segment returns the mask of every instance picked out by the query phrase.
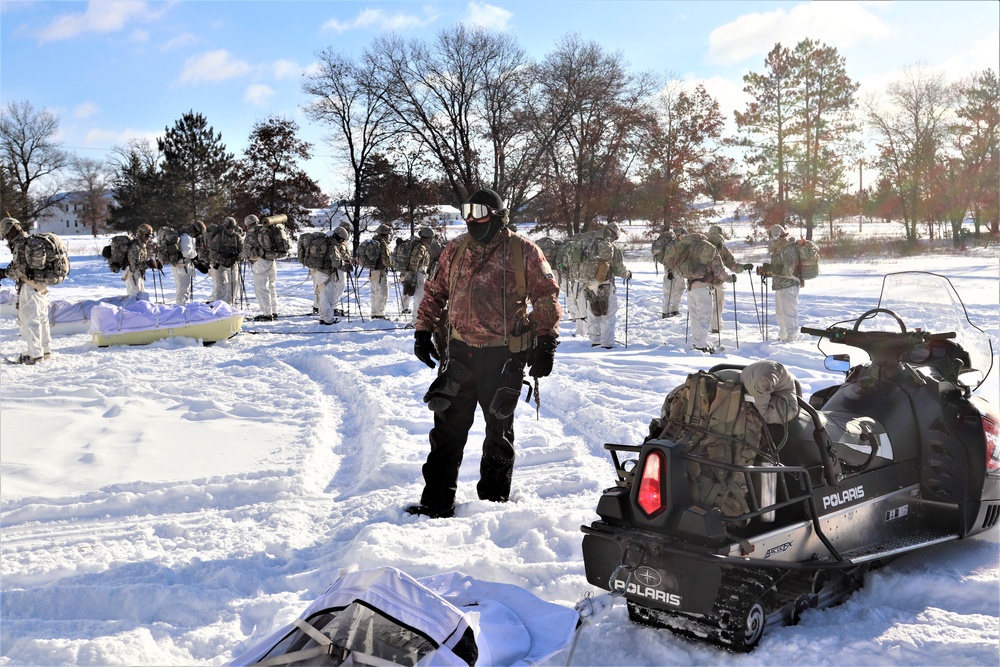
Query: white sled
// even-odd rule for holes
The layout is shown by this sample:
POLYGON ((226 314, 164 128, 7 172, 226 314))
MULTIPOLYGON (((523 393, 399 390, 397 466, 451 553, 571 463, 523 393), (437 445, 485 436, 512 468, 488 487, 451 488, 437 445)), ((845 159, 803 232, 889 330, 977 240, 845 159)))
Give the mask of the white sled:
POLYGON ((171 337, 187 337, 197 339, 207 344, 231 338, 240 332, 246 313, 235 310, 225 302, 217 301, 212 304, 190 303, 184 306, 162 305, 140 301, 125 307, 119 307, 109 304, 99 304, 91 312, 91 323, 89 331, 95 344, 101 347, 116 345, 143 345, 171 337))
MULTIPOLYGON (((144 294, 139 296, 130 296, 124 295, 74 302, 63 300, 53 300, 49 302, 49 311, 50 333, 54 336, 63 336, 88 333, 90 326, 90 318, 92 309, 102 302, 121 307, 125 307, 148 297, 144 294)), ((9 288, 3 288, 0 292, 0 317, 17 318, 17 292, 9 288)))
POLYGON ((577 611, 541 600, 518 586, 480 581, 457 572, 416 579, 396 569, 387 567, 345 573, 295 620, 232 660, 228 665, 446 665, 471 667, 475 665, 531 665, 547 659, 570 645, 580 616, 577 611))

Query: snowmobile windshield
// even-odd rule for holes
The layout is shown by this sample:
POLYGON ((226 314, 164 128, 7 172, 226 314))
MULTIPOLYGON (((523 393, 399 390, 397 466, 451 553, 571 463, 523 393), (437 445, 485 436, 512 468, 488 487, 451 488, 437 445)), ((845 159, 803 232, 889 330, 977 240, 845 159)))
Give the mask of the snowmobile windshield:
POLYGON ((920 330, 936 333, 953 332, 957 335, 952 340, 963 348, 968 354, 973 368, 981 372, 981 377, 976 373, 977 383, 972 389, 977 389, 990 373, 993 362, 993 351, 989 336, 970 321, 964 304, 950 280, 944 276, 927 272, 899 272, 885 275, 878 307, 892 311, 902 320, 908 331, 920 330))
POLYGON ((323 611, 311 616, 280 642, 257 664, 268 665, 385 665, 394 664, 412 666, 439 648, 429 638, 402 625, 359 602, 355 602, 344 609, 323 611))

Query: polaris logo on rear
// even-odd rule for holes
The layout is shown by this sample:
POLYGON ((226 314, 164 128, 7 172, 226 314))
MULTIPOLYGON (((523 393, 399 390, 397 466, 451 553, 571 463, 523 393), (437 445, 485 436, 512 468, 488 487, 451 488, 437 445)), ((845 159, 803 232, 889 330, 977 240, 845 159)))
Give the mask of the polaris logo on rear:
POLYGON ((858 486, 838 493, 823 497, 823 509, 844 505, 857 500, 863 499, 865 495, 863 486, 858 486))
POLYGON ((648 567, 641 567, 636 570, 634 578, 639 580, 639 583, 629 582, 626 588, 626 582, 616 578, 612 583, 614 591, 623 591, 628 594, 653 600, 669 606, 680 607, 681 603, 681 596, 663 591, 653 587, 662 583, 662 578, 656 570, 648 567))

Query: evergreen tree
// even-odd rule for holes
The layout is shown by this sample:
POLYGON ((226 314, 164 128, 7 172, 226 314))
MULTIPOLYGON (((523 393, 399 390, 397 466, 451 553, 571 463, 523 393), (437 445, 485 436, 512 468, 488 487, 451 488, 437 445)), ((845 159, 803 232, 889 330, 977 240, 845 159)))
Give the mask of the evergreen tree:
POLYGON ((233 155, 227 152, 221 140, 221 133, 215 133, 202 114, 189 111, 176 121, 173 128, 166 128, 166 135, 156 141, 163 158, 162 171, 165 186, 173 196, 163 202, 172 224, 177 225, 189 224, 195 220, 216 220, 224 214, 227 201, 227 178, 233 166, 233 155))
POLYGON ((159 157, 152 146, 143 142, 134 141, 123 147, 116 148, 116 154, 113 181, 115 196, 109 207, 109 228, 121 231, 134 231, 140 224, 147 223, 155 229, 171 223, 170 214, 171 206, 169 194, 158 164, 159 157))
POLYGON ((232 200, 229 212, 240 220, 251 213, 261 215, 284 214, 288 216, 287 226, 294 231, 307 217, 307 208, 323 208, 329 205, 319 186, 299 165, 299 160, 308 160, 311 156, 312 145, 295 137, 299 127, 293 120, 271 117, 255 124, 249 138, 249 144, 242 159, 236 163, 233 171, 232 200))

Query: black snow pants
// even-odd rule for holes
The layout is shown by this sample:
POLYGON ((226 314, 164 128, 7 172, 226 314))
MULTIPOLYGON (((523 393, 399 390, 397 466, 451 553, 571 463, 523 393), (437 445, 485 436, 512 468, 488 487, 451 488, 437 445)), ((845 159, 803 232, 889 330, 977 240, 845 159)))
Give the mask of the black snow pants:
POLYGON ((449 364, 458 363, 465 367, 458 389, 445 409, 435 412, 434 425, 429 435, 430 452, 422 469, 425 484, 420 503, 433 508, 446 508, 454 505, 459 473, 469 432, 474 423, 477 404, 485 418, 485 434, 477 492, 480 499, 501 502, 508 501, 514 461, 513 413, 519 397, 524 375, 524 355, 511 353, 506 347, 475 348, 453 339, 449 344, 449 364))

